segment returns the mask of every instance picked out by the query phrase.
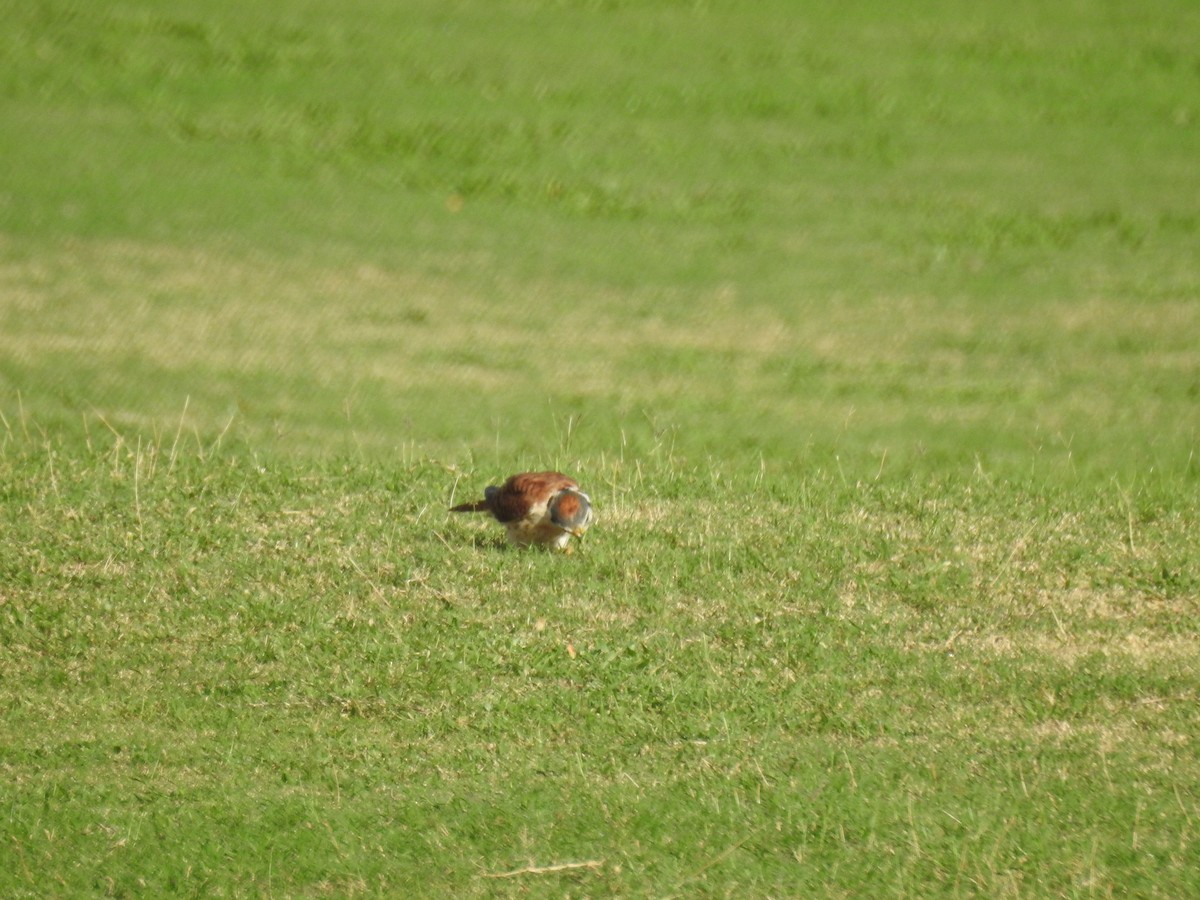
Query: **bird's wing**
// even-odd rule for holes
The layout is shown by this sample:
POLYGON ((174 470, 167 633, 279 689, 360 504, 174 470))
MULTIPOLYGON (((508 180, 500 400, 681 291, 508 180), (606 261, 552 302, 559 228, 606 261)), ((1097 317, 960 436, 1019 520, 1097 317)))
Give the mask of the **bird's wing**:
POLYGON ((488 506, 497 520, 504 523, 521 520, 539 507, 543 509, 551 496, 557 492, 569 487, 577 487, 577 482, 559 472, 529 472, 511 476, 500 488, 488 492, 488 506))

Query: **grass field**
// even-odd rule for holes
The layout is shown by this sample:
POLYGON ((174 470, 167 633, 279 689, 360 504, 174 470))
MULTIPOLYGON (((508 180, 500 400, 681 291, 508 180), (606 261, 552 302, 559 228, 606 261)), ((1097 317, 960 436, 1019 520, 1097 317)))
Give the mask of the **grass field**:
POLYGON ((1190 3, 838 4, 509 0, 173 5, 150 1, 0 3, 0 728, 0 896, 1193 896, 1200 892, 1200 459, 1200 7, 1190 3), (447 516, 445 507, 514 471, 544 466, 574 473, 595 500, 599 520, 573 556, 510 550, 484 521, 447 516))

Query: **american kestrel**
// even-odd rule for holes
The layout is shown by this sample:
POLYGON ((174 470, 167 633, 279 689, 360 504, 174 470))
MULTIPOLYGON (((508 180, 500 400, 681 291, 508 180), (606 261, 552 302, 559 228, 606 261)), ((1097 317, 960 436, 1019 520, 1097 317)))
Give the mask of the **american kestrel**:
POLYGON ((593 519, 590 499, 573 479, 556 471, 516 473, 499 486, 487 486, 484 491, 484 499, 451 507, 451 512, 489 512, 497 521, 506 526, 509 541, 521 547, 536 544, 566 549, 571 537, 582 537, 593 519))

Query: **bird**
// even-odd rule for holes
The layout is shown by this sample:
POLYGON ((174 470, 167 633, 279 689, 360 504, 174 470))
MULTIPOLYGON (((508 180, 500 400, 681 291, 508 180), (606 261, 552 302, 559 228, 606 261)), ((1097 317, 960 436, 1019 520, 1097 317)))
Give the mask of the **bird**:
POLYGON ((506 528, 509 541, 518 546, 541 545, 570 552, 570 537, 582 538, 594 518, 589 496, 581 490, 576 480, 556 471, 518 473, 511 476, 499 486, 491 485, 484 489, 484 499, 452 506, 450 512, 488 512, 506 528))

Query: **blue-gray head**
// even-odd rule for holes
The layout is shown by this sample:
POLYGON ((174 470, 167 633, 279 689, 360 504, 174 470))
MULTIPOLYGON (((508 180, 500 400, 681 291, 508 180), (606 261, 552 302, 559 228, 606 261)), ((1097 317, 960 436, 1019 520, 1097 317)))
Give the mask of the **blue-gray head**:
POLYGON ((568 487, 553 495, 548 504, 548 511, 552 523, 556 526, 576 537, 582 537, 591 523, 593 513, 589 496, 576 487, 568 487))

